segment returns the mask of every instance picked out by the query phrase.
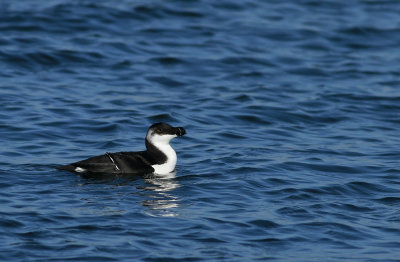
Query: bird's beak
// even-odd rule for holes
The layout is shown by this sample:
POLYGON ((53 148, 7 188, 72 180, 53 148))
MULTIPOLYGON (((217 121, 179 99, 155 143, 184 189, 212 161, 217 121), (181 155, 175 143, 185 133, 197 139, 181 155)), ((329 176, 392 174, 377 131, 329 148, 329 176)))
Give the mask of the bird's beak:
POLYGON ((177 127, 176 130, 176 134, 179 138, 180 137, 186 134, 186 130, 182 127, 177 127))

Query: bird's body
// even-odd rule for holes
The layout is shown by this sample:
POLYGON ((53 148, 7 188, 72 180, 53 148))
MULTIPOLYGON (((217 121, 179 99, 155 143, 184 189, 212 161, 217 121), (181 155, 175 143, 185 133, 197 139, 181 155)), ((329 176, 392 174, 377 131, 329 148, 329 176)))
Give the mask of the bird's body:
POLYGON ((67 165, 57 167, 58 169, 72 172, 83 173, 99 173, 122 174, 145 174, 150 173, 163 174, 167 174, 174 171, 177 161, 177 157, 176 153, 169 143, 171 139, 179 136, 183 136, 186 132, 184 128, 180 127, 173 127, 165 123, 158 123, 151 126, 147 133, 145 142, 146 150, 137 152, 127 152, 107 153, 103 155, 93 157, 67 165))

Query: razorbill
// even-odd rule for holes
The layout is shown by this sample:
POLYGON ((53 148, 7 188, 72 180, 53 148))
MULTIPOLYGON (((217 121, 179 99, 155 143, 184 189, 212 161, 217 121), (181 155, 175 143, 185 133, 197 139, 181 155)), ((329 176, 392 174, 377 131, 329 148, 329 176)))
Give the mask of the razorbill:
POLYGON ((177 161, 177 157, 176 153, 169 143, 174 137, 180 137, 186 134, 184 127, 173 127, 166 123, 156 123, 149 127, 145 140, 146 151, 136 152, 127 152, 107 153, 103 155, 93 157, 67 165, 57 167, 56 169, 79 173, 100 173, 123 174, 143 174, 154 173, 162 175, 174 172, 177 161))

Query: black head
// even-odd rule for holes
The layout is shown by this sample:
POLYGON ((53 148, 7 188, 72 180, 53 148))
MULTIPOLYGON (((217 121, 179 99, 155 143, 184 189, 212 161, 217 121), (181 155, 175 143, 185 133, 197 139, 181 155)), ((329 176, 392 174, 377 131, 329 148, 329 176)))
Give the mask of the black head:
POLYGON ((174 137, 179 137, 185 135, 186 133, 185 129, 182 127, 174 127, 166 123, 156 123, 151 126, 150 127, 147 134, 147 138, 149 141, 154 139, 156 137, 165 137, 168 141, 174 137))

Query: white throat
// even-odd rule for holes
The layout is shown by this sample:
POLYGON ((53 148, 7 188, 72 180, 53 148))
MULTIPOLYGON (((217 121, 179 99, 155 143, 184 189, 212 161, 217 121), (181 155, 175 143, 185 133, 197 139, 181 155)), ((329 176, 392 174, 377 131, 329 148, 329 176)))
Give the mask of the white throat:
POLYGON ((155 169, 154 173, 165 175, 163 174, 168 174, 174 171, 177 161, 177 156, 175 150, 171 147, 170 142, 172 139, 176 137, 176 135, 162 135, 154 134, 156 135, 148 134, 147 137, 148 141, 152 144, 159 150, 166 155, 166 159, 167 158, 165 163, 161 164, 151 165, 155 169))

